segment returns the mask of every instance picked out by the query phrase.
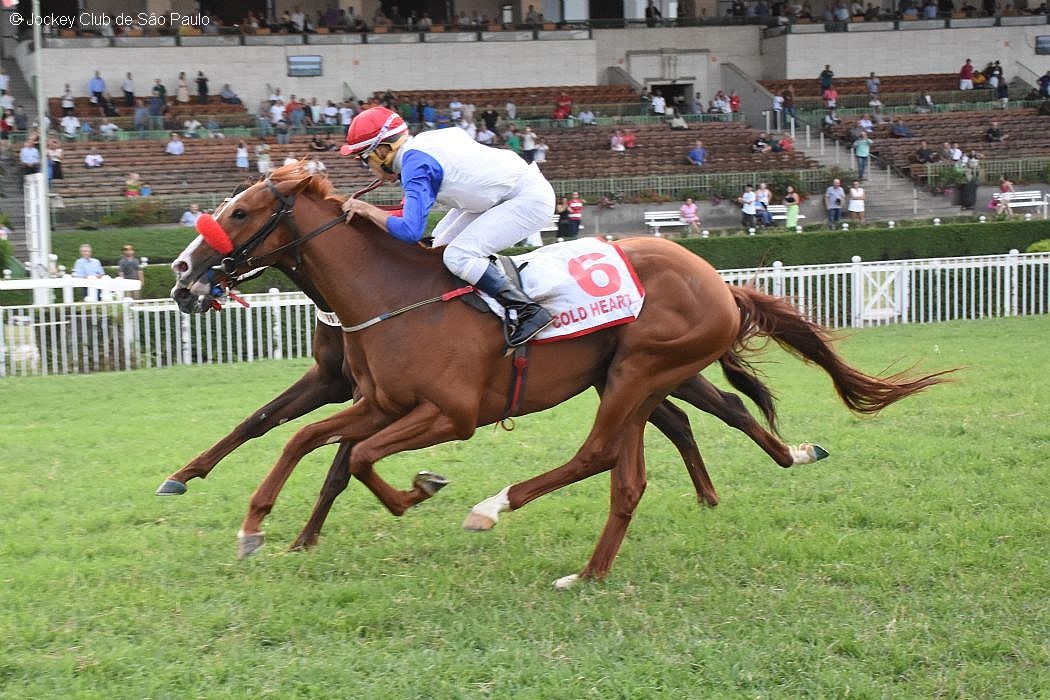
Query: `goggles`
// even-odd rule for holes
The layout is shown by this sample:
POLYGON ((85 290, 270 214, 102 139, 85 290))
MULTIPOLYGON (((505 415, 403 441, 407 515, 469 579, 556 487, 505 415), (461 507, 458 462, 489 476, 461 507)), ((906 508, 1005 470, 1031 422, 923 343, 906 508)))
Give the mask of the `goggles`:
MULTIPOLYGON (((387 118, 375 137, 366 142, 367 146, 358 152, 355 150, 363 144, 345 144, 340 149, 341 154, 354 156, 360 160, 364 167, 368 167, 367 163, 368 159, 375 151, 390 131, 394 121, 399 118, 397 114, 391 113, 387 118)), ((396 134, 405 129, 403 123, 399 129, 394 130, 396 134)))

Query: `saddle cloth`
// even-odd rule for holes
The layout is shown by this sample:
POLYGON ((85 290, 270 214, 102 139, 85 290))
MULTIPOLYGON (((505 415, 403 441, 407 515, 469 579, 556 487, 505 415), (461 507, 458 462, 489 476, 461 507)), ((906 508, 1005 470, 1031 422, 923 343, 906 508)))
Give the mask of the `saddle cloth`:
MULTIPOLYGON (((596 238, 585 238, 542 247, 528 253, 510 258, 518 270, 523 291, 552 314, 554 322, 535 337, 534 342, 548 342, 582 336, 601 329, 631 322, 640 314, 644 299, 644 288, 620 247, 596 238)), ((492 312, 501 317, 505 314, 503 307, 488 295, 479 293, 492 312)))

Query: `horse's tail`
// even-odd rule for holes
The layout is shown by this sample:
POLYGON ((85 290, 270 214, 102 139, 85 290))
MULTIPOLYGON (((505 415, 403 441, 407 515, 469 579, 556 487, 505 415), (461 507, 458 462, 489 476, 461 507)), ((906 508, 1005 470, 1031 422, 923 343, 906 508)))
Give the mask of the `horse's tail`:
POLYGON ((847 407, 854 412, 868 414, 875 413, 901 399, 948 380, 944 376, 956 370, 952 369, 921 376, 911 376, 903 372, 884 377, 869 376, 847 364, 833 349, 827 329, 803 317, 790 301, 769 295, 752 288, 730 285, 731 290, 742 317, 741 330, 737 340, 737 349, 746 347, 748 340, 758 336, 768 336, 790 353, 820 366, 829 374, 840 397, 847 407))
POLYGON ((719 359, 723 373, 730 385, 745 395, 755 403, 761 411, 770 429, 774 434, 778 434, 775 396, 771 390, 762 382, 753 366, 744 360, 735 350, 731 350, 719 359))

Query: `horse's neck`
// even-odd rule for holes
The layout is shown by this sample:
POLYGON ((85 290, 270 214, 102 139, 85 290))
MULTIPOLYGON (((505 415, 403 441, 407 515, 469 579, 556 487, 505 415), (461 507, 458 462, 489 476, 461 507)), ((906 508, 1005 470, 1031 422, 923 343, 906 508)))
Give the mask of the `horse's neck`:
MULTIPOLYGON (((456 280, 444 267, 440 254, 398 240, 368 221, 351 221, 348 225, 338 226, 316 238, 303 247, 303 268, 290 273, 312 300, 322 306, 329 306, 345 324, 351 325, 455 288, 456 280)), ((338 209, 330 213, 319 207, 325 213, 318 217, 316 225, 338 214, 338 209)))

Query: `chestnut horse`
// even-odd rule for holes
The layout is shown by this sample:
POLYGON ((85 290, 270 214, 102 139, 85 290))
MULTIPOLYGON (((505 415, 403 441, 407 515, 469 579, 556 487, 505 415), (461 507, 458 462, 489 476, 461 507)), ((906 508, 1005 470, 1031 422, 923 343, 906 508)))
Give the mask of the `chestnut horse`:
MULTIPOLYGON (((353 329, 344 339, 344 355, 362 398, 335 415, 302 428, 288 441, 279 459, 252 496, 239 536, 239 555, 250 555, 263 545, 262 523, 288 477, 305 454, 325 444, 349 442, 349 473, 360 480, 395 514, 426 498, 418 486, 404 492, 393 488, 374 471, 374 464, 385 456, 471 436, 476 428, 502 419, 513 360, 505 355, 499 320, 461 304, 436 303, 422 309, 421 301, 437 300, 463 285, 444 268, 440 251, 405 245, 365 221, 343 225, 339 201, 326 178, 310 175, 298 165, 289 165, 231 199, 197 226, 202 233, 172 264, 177 280, 173 295, 185 311, 200 311, 213 289, 266 264, 298 274, 353 329)), ((579 578, 604 578, 609 572, 646 484, 642 436, 645 422, 671 391, 709 365, 746 349, 749 339, 764 335, 827 371, 847 408, 870 414, 943 380, 943 372, 913 377, 872 377, 848 365, 834 351, 824 329, 803 317, 790 303, 748 288, 727 286, 709 263, 665 238, 629 238, 618 244, 646 290, 645 308, 635 321, 580 337, 531 347, 530 379, 517 414, 522 415, 553 407, 593 385, 602 395, 594 424, 583 445, 567 463, 543 474, 509 486, 474 506, 463 526, 484 531, 496 526, 500 513, 517 509, 538 497, 603 471, 612 471, 608 520, 589 561, 580 572, 556 580, 557 588, 568 587, 579 578)))

